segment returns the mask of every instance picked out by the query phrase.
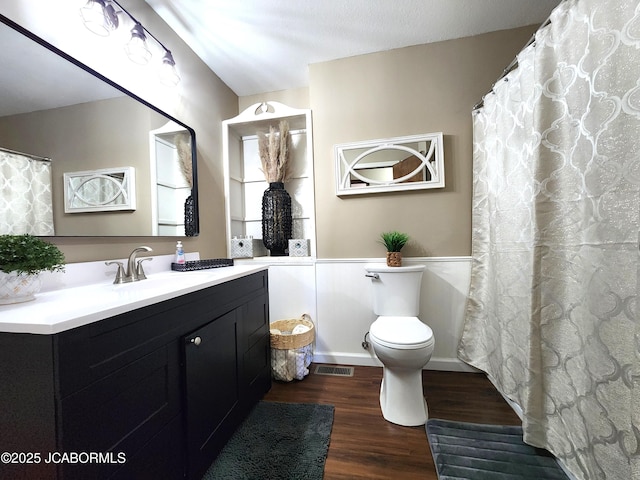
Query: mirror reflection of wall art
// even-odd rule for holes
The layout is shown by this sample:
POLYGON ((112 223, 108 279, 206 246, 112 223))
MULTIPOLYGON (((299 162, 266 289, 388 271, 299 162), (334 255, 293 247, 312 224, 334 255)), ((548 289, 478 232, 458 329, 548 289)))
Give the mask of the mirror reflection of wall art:
POLYGON ((426 134, 342 144, 334 146, 336 175, 336 196, 423 189, 441 188, 445 187, 444 174, 443 133, 426 134))
POLYGON ((101 169, 89 171, 70 172, 64 173, 64 183, 65 213, 101 212, 136 209, 135 184, 135 167, 117 167, 119 168, 101 169))

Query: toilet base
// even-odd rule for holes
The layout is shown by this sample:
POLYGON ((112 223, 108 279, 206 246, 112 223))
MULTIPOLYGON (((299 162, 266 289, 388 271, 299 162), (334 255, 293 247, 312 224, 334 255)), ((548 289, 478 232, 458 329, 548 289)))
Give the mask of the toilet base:
POLYGON ((423 392, 422 369, 384 368, 380 391, 380 404, 383 416, 389 422, 403 426, 415 426, 424 425, 428 418, 428 408, 423 392))

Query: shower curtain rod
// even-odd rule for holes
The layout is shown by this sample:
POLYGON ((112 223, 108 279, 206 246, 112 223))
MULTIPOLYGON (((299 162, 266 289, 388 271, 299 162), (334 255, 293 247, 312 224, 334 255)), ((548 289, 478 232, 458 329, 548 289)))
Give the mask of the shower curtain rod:
POLYGON ((9 149, 2 147, 0 147, 0 151, 13 154, 21 155, 29 158, 33 160, 47 162, 51 162, 51 158, 34 155, 9 149))
MULTIPOLYGON (((504 69, 502 73, 497 80, 493 83, 489 92, 484 95, 480 101, 473 106, 472 111, 475 111, 483 107, 484 103, 484 98, 489 94, 493 92, 493 89, 497 83, 518 67, 517 54, 509 65, 504 69)), ((521 52, 534 43, 537 33, 543 28, 547 26, 551 23, 550 15, 538 28, 534 34, 530 38, 525 45, 521 48, 519 53, 521 52)), ((562 0, 559 4, 564 1, 566 0, 562 0)))

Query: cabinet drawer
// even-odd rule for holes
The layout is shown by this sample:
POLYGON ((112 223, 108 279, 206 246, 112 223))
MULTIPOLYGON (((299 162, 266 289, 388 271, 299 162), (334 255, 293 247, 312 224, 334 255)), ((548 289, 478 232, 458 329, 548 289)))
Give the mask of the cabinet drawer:
MULTIPOLYGON (((180 413, 179 344, 175 341, 117 371, 88 387, 62 400, 60 411, 60 439, 59 450, 65 452, 112 452, 116 455, 123 451, 127 458, 132 458, 146 441, 161 430, 168 422, 180 413)), ((107 472, 120 468, 121 464, 105 465, 98 464, 76 465, 64 465, 65 478, 97 478, 97 470, 103 479, 107 472)))
POLYGON ((172 308, 164 303, 140 309, 60 334, 57 339, 57 349, 59 360, 59 382, 60 394, 63 398, 103 378, 154 351, 167 343, 170 338, 168 334, 184 316, 183 306, 179 305, 172 308))

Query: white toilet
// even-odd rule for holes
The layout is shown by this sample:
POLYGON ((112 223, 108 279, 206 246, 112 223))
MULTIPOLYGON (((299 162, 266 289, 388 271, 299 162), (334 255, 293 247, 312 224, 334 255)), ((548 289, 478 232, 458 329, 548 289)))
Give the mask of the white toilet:
POLYGON ((423 394, 422 369, 429 361, 433 352, 435 342, 432 330, 417 317, 419 313, 421 284, 424 266, 389 267, 383 264, 366 265, 367 276, 371 278, 373 289, 373 311, 378 317, 370 327, 369 337, 375 353, 384 366, 380 394, 380 403, 383 416, 387 421, 404 426, 413 426, 424 425, 428 417, 427 405, 423 394))

